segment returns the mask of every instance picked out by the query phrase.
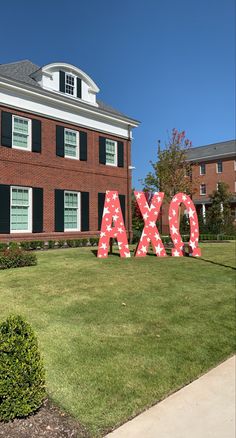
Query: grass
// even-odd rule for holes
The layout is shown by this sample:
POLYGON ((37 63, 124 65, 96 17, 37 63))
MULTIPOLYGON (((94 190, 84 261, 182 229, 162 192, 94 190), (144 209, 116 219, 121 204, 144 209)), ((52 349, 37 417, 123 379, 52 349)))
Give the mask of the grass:
POLYGON ((202 259, 168 257, 161 259, 151 256, 141 259, 121 259, 114 255, 105 260, 97 259, 89 248, 54 250, 38 253, 38 266, 0 272, 0 297, 1 321, 12 312, 24 315, 37 332, 47 371, 48 392, 54 401, 86 426, 92 437, 100 436, 194 379, 232 354, 234 350, 234 287, 234 243, 202 244, 202 259))

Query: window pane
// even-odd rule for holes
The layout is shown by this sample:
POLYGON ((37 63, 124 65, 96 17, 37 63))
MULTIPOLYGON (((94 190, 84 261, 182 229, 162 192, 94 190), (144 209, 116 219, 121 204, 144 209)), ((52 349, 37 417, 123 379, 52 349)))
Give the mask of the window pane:
POLYGON ((76 229, 78 228, 77 219, 77 208, 65 208, 64 221, 65 230, 66 229, 76 229))
POLYGON ((73 207, 76 208, 78 207, 78 198, 77 193, 72 193, 66 192, 65 195, 65 207, 69 207, 69 208, 73 207))
POLYGON ((28 148, 28 135, 19 134, 14 132, 13 133, 13 145, 16 146, 26 149, 28 148))
POLYGON ((29 206, 29 193, 28 189, 13 188, 12 191, 12 205, 25 206, 29 206))
POLYGON ((14 132, 16 132, 24 134, 28 134, 28 120, 22 119, 23 118, 14 117, 14 132))
POLYGON ((106 163, 109 164, 115 164, 116 158, 116 143, 114 141, 107 139, 106 140, 106 163))

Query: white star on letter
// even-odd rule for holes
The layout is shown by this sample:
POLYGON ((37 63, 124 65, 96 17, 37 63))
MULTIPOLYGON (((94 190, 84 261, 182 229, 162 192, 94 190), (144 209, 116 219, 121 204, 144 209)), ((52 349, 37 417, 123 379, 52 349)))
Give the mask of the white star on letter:
POLYGON ((109 209, 107 208, 109 207, 104 207, 103 216, 105 216, 105 215, 110 213, 109 209))
POLYGON ((178 233, 176 228, 173 224, 171 228, 173 234, 178 234, 178 233))
POLYGON ((144 246, 142 246, 141 251, 144 253, 146 253, 146 247, 144 246))
POLYGON ((155 247, 155 249, 156 253, 160 256, 161 251, 162 253, 162 249, 159 243, 157 247, 155 247))
POLYGON ((190 207, 188 213, 189 214, 189 218, 192 218, 194 215, 194 209, 193 211, 190 207))

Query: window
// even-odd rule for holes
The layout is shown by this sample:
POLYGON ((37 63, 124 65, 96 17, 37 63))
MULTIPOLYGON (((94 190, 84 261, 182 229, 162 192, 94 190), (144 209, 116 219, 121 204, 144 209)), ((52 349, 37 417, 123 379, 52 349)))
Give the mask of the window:
POLYGON ((78 146, 79 140, 79 136, 77 131, 74 131, 66 129, 64 131, 64 156, 68 158, 73 158, 78 159, 79 157, 79 144, 78 146))
POLYGON ((80 220, 79 216, 80 204, 80 193, 77 192, 65 191, 64 196, 64 230, 67 231, 79 231, 80 229, 80 220))
POLYGON ((217 168, 217 173, 222 173, 223 169, 223 165, 222 161, 217 162, 217 166, 216 164, 217 168))
POLYGON ((201 184, 200 187, 200 195, 206 195, 206 184, 201 184))
POLYGON ((205 163, 201 163, 203 164, 200 164, 200 175, 205 175, 206 173, 206 167, 205 163))
POLYGON ((12 127, 12 147, 15 148, 27 150, 31 150, 31 120, 16 116, 13 116, 12 127))
POLYGON ((69 74, 65 74, 65 93, 74 96, 75 94, 75 78, 74 76, 69 74))
POLYGON ((106 164, 109 165, 117 166, 117 142, 109 139, 106 139, 106 164))
POLYGON ((32 189, 23 187, 11 187, 11 233, 24 232, 32 232, 32 189))
POLYGON ((236 160, 234 160, 234 169, 236 172, 236 160))

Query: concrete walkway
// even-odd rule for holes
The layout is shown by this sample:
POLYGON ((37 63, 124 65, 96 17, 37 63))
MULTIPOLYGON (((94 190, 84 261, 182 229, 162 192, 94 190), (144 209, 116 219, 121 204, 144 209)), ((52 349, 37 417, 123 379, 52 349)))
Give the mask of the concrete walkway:
POLYGON ((235 357, 232 357, 192 383, 167 398, 106 436, 108 438, 235 438, 235 357))

